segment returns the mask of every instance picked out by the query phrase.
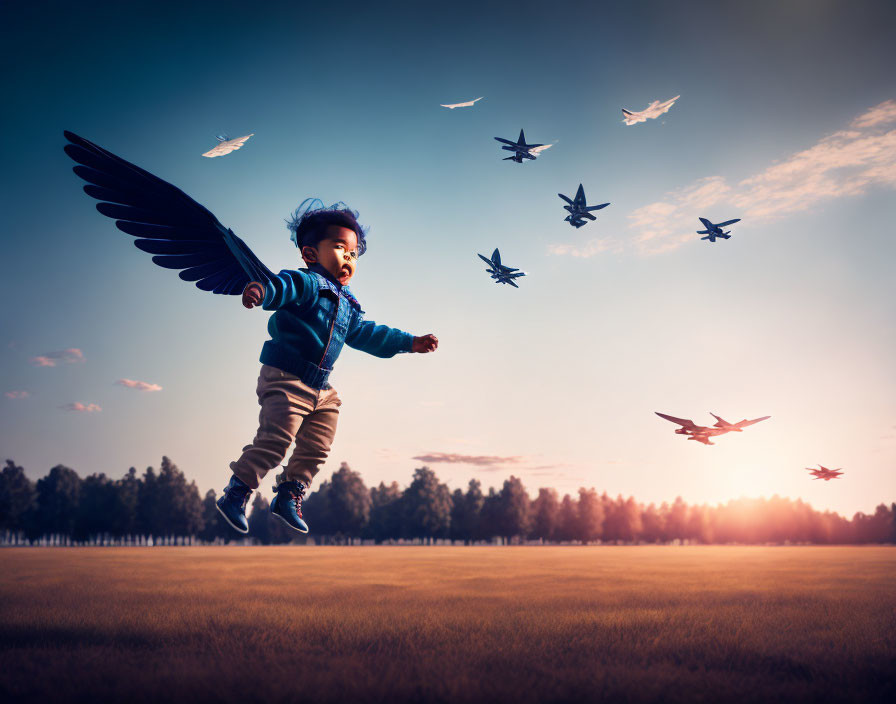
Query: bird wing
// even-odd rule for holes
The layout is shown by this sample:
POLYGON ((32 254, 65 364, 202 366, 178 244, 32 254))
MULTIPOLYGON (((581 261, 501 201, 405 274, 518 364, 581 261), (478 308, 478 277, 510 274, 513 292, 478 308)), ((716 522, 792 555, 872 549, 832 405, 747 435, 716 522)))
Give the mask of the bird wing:
POLYGON ((248 135, 230 140, 223 141, 221 142, 210 150, 202 154, 202 156, 211 158, 226 154, 227 154, 240 148, 254 133, 248 135))
POLYGON ((100 202, 95 206, 100 213, 116 220, 118 229, 137 238, 134 243, 140 249, 151 254, 154 263, 165 268, 181 270, 178 276, 185 281, 194 281, 199 289, 219 294, 240 294, 250 280, 266 283, 274 279, 274 275, 231 230, 225 229, 212 213, 171 184, 105 150, 76 134, 66 131, 64 135, 69 142, 63 150, 78 164, 72 170, 88 183, 83 188, 86 193, 100 202))
POLYGON ((766 416, 752 420, 743 420, 736 423, 735 426, 741 428, 746 427, 770 418, 770 416, 766 416))
POLYGON ((686 419, 682 419, 678 418, 658 412, 654 412, 660 417, 683 426, 689 428, 695 428, 697 427, 692 420, 686 419))

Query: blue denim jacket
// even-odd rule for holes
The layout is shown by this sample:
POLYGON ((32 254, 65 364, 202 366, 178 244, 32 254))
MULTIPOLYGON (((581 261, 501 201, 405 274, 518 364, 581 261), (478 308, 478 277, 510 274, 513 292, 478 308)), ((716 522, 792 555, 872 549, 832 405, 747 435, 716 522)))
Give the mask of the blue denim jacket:
POLYGON ((347 286, 343 286, 324 275, 319 266, 309 270, 283 270, 266 285, 262 308, 275 311, 268 323, 268 331, 272 338, 263 345, 260 361, 294 375, 314 389, 329 388, 327 380, 344 344, 382 358, 389 358, 400 352, 411 352, 413 334, 365 320, 360 305, 347 286))

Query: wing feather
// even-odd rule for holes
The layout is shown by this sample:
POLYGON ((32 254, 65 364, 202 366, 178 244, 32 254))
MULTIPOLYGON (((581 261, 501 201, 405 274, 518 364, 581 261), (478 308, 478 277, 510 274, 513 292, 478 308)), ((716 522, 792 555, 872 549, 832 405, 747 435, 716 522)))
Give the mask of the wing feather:
POLYGON ((696 427, 692 420, 686 419, 682 419, 658 412, 654 412, 660 417, 683 426, 691 428, 692 427, 696 427))
POLYGON ((100 213, 115 220, 116 228, 137 238, 134 244, 140 249, 154 255, 153 262, 165 268, 181 269, 180 278, 195 282, 198 288, 216 293, 239 294, 251 279, 266 283, 274 279, 273 274, 233 232, 223 227, 213 214, 178 188, 77 135, 67 131, 63 133, 69 142, 63 150, 79 165, 73 167, 74 172, 88 184, 83 187, 85 193, 99 201, 96 208, 100 213))

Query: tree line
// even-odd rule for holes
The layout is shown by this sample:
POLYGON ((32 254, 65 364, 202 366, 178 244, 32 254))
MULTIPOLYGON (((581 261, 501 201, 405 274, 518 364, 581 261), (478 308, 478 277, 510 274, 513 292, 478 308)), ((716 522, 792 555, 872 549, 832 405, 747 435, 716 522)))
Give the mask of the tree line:
MULTIPOLYGON (((491 487, 485 493, 479 480, 472 479, 465 490, 450 490, 429 467, 416 468, 411 483, 403 489, 395 482, 367 488, 360 474, 343 463, 330 479, 322 482, 304 502, 304 513, 312 529, 311 540, 330 543, 411 541, 416 542, 447 541, 463 543, 664 543, 737 544, 798 543, 831 544, 896 543, 896 504, 878 506, 873 514, 856 513, 851 520, 830 511, 818 511, 802 501, 778 497, 734 500, 716 506, 687 504, 679 497, 672 503, 642 505, 632 497, 613 497, 585 488, 561 498, 556 490, 542 487, 533 500, 519 478, 510 476, 499 490, 491 487)), ((149 466, 140 477, 133 466, 120 480, 96 473, 82 479, 73 469, 58 464, 46 476, 33 483, 11 459, 0 473, 0 542, 9 544, 185 544, 239 541, 247 539, 226 526, 216 511, 214 489, 201 496, 199 490, 168 457, 163 457, 158 471, 149 466)), ((249 516, 250 540, 264 545, 309 541, 270 517, 268 498, 256 491, 249 516)))

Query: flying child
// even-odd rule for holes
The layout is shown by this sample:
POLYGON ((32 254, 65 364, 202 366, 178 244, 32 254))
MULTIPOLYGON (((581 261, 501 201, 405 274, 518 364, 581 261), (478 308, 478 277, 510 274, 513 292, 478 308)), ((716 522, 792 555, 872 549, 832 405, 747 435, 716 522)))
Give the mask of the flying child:
POLYGON ((403 331, 365 320, 359 303, 347 286, 366 247, 365 233, 357 221, 357 214, 341 203, 326 207, 318 200, 304 202, 288 225, 307 268, 272 273, 231 230, 224 228, 210 212, 174 186, 70 132, 64 132, 69 142, 64 150, 78 164, 73 171, 87 182, 84 192, 100 201, 96 206, 100 213, 115 219, 117 228, 136 237, 135 246, 153 255, 153 262, 165 268, 180 269, 180 279, 196 282, 197 288, 219 294, 241 295, 244 306, 274 311, 267 326, 271 338, 262 346, 261 369, 256 390, 261 408, 256 436, 231 465, 233 476, 216 506, 234 529, 248 533, 245 509, 249 496, 270 469, 278 465, 294 441, 296 446, 282 474, 277 477, 276 497, 271 505, 272 513, 297 531, 309 531, 300 511, 304 495, 328 454, 334 435, 341 401, 327 379, 344 344, 386 359, 400 352, 426 353, 437 349, 438 339, 432 334, 416 337, 403 331))

